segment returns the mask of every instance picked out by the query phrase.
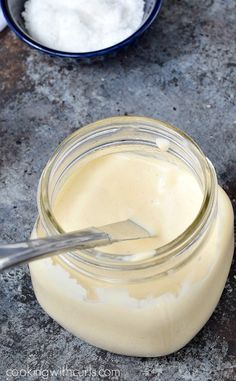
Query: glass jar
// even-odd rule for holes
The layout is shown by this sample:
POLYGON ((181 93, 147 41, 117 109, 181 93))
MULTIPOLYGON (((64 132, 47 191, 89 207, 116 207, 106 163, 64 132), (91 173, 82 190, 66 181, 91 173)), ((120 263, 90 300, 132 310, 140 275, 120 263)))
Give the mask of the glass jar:
POLYGON ((38 190, 38 202, 39 216, 32 234, 33 238, 60 234, 64 231, 54 216, 53 203, 62 186, 84 159, 88 160, 93 154, 102 155, 107 149, 113 152, 142 151, 157 155, 164 161, 174 161, 188 168, 200 184, 203 195, 203 202, 195 219, 180 236, 156 250, 152 256, 139 256, 129 253, 121 255, 95 250, 88 250, 60 253, 54 257, 35 261, 29 265, 35 294, 42 308, 63 327, 82 339, 96 346, 116 353, 137 356, 157 356, 166 355, 178 350, 189 342, 203 326, 212 314, 219 300, 227 278, 233 254, 233 213, 231 204, 225 192, 218 186, 214 168, 194 141, 181 131, 161 121, 142 117, 116 117, 97 122, 80 129, 62 143, 51 158, 42 174, 38 190))

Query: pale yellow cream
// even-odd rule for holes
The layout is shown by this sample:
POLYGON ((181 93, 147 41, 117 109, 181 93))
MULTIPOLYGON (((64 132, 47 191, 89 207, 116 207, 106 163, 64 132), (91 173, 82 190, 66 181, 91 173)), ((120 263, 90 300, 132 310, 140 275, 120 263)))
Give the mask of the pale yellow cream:
MULTIPOLYGON (((120 282, 116 284, 108 281, 91 278, 67 267, 58 258, 40 260, 29 265, 36 295, 43 308, 64 327, 81 338, 99 347, 121 354, 141 356, 156 356, 165 355, 180 349, 200 330, 212 313, 218 302, 228 274, 233 252, 233 216, 231 204, 225 192, 218 187, 218 210, 211 227, 204 240, 197 246, 195 255, 182 266, 160 277, 156 277, 144 282, 120 282)), ((165 161, 153 156, 125 152, 107 154, 81 164, 70 175, 54 201, 53 210, 56 218, 65 231, 71 231, 91 226, 99 226, 130 218, 147 228, 156 237, 140 241, 120 243, 99 250, 115 254, 136 254, 133 258, 138 260, 155 255, 155 249, 168 243, 180 235, 195 219, 203 201, 203 194, 199 184, 191 172, 179 163, 165 161)), ((39 230, 34 232, 34 236, 44 235, 39 230)))

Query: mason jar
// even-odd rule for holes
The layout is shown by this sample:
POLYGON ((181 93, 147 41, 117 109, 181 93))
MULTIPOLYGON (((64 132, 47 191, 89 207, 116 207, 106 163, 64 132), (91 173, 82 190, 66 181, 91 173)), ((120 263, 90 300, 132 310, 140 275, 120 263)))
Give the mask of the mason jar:
MULTIPOLYGON (((98 347, 115 353, 136 356, 160 356, 169 354, 178 350, 187 344, 198 332, 211 316, 220 298, 228 275, 233 253, 233 213, 231 204, 227 195, 218 184, 214 168, 195 142, 182 131, 161 121, 142 117, 114 117, 94 123, 80 129, 66 139, 58 148, 44 169, 38 188, 38 207, 39 215, 32 233, 33 238, 62 234, 64 231, 54 212, 54 204, 63 186, 84 161, 88 162, 92 156, 100 157, 108 152, 119 153, 123 152, 146 153, 165 162, 174 162, 187 168, 198 182, 202 191, 203 198, 198 212, 191 224, 179 235, 169 242, 157 248, 150 255, 134 252, 111 253, 98 248, 94 249, 57 253, 52 257, 35 261, 29 264, 34 291, 38 301, 44 310, 63 327, 83 340, 98 347)), ((181 214, 177 217, 181 223, 181 214)))

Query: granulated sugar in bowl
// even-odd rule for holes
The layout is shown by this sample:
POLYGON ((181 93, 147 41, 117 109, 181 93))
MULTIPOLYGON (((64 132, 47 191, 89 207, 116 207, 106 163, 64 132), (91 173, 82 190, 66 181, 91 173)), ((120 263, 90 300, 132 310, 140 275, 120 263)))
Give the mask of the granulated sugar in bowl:
POLYGON ((26 28, 31 36, 40 43, 50 48, 67 52, 84 52, 101 50, 116 44, 124 40, 137 30, 142 23, 144 12, 144 0, 66 0, 28 0, 25 4, 25 9, 22 15, 25 21, 26 28))

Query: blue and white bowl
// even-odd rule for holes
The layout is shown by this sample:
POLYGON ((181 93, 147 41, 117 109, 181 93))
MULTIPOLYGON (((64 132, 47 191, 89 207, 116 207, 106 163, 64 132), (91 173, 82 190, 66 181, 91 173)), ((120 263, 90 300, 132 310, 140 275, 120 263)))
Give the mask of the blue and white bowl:
POLYGON ((108 54, 114 53, 133 42, 150 26, 155 19, 160 9, 162 4, 162 0, 145 0, 144 16, 142 24, 137 31, 136 31, 126 39, 123 41, 107 48, 101 50, 95 51, 73 53, 56 50, 47 47, 41 44, 32 38, 27 31, 25 27, 23 18, 22 17, 22 13, 24 9, 24 4, 26 0, 0 0, 1 7, 4 15, 10 28, 14 31, 17 36, 31 47, 48 54, 52 56, 56 56, 74 58, 88 60, 98 57, 102 57, 108 54))

